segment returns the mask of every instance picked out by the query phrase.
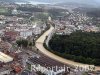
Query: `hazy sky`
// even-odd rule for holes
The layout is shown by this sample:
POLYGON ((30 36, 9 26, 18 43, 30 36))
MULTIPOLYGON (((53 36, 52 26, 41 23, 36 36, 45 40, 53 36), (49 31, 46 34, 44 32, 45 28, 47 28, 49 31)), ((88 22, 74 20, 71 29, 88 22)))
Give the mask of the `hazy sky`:
POLYGON ((16 2, 21 1, 29 1, 27 2, 31 1, 35 2, 33 1, 38 2, 51 3, 63 3, 72 2, 76 3, 74 2, 78 3, 89 4, 96 5, 100 5, 100 0, 0 0, 3 1, 18 1, 16 2))
POLYGON ((64 3, 71 2, 76 3, 87 4, 95 6, 100 6, 100 0, 30 0, 33 1, 42 2, 51 3, 55 3, 53 4, 58 3, 64 3))
MULTIPOLYGON (((33 1, 40 2, 53 3, 68 2, 73 2, 86 3, 100 3, 100 0, 11 0, 10 1, 15 1, 33 1)), ((4 0, 8 2, 9 0, 4 0)), ((2 1, 3 1, 3 0, 2 0, 2 1)))
POLYGON ((100 4, 100 0, 33 0, 31 1, 35 1, 48 2, 59 2, 57 3, 62 2, 78 2, 81 3, 79 2, 88 3, 92 3, 90 2, 94 3, 92 2, 98 3, 99 2, 100 4))

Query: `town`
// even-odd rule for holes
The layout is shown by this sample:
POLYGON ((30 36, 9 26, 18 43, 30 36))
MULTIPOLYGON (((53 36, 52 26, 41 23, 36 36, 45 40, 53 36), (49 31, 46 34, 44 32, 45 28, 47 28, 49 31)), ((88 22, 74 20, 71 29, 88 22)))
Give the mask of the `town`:
MULTIPOLYGON (((96 32, 94 33, 100 32, 100 25, 99 27, 100 21, 100 17, 94 19, 94 17, 90 16, 85 12, 83 12, 79 10, 76 10, 79 8, 75 8, 71 10, 71 11, 66 8, 61 8, 57 5, 43 4, 34 5, 30 4, 21 4, 5 2, 0 1, 0 75, 85 75, 86 72, 86 75, 99 75, 100 73, 100 69, 96 71, 95 70, 89 71, 91 70, 84 71, 86 70, 81 71, 75 70, 75 66, 70 65, 59 61, 57 61, 61 59, 53 59, 52 56, 50 58, 48 54, 41 52, 42 48, 40 44, 44 45, 43 44, 45 40, 46 41, 47 46, 50 39, 51 39, 53 34, 62 35, 69 35, 74 32, 76 31, 89 32, 96 32), (49 31, 51 27, 51 33, 46 33, 49 32, 49 31), (54 68, 51 70, 53 66, 58 66, 54 68), (59 67, 64 67, 60 69, 59 68, 59 67), (42 39, 42 43, 41 41, 42 39), (44 70, 45 68, 45 72, 44 70)), ((91 65, 88 67, 93 66, 94 69, 94 65, 91 65)))

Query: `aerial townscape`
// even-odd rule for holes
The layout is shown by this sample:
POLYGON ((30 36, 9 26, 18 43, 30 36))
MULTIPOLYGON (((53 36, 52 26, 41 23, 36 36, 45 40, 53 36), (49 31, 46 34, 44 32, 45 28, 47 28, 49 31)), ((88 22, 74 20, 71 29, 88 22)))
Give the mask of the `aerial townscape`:
POLYGON ((92 0, 94 1, 88 0, 69 0, 71 1, 65 0, 35 0, 0 0, 0 75, 100 75, 100 1, 98 0, 92 0))

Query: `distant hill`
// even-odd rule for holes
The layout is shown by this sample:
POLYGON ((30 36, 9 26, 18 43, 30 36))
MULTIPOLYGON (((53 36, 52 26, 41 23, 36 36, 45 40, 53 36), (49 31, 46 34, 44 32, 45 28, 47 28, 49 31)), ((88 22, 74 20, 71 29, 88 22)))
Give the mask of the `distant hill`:
POLYGON ((68 3, 81 4, 92 5, 96 5, 94 6, 98 5, 96 6, 100 5, 100 1, 98 0, 27 0, 30 1, 35 1, 39 2, 52 3, 68 3))
POLYGON ((38 2, 49 3, 54 4, 65 5, 69 4, 83 6, 91 6, 89 5, 96 7, 100 6, 100 0, 0 0, 0 1, 11 2, 30 2, 28 1, 38 2))
POLYGON ((0 0, 0 1, 7 2, 11 2, 9 3, 14 2, 26 2, 28 0, 0 0))
POLYGON ((74 2, 76 1, 72 2, 68 1, 70 2, 68 2, 56 3, 56 5, 63 6, 67 6, 65 7, 69 6, 73 6, 74 8, 74 6, 83 7, 100 7, 100 4, 95 2, 90 1, 92 2, 85 2, 87 3, 83 2, 76 2, 78 1, 74 2))
POLYGON ((76 3, 72 2, 66 2, 62 3, 58 3, 55 5, 67 7, 70 6, 76 7, 74 6, 81 7, 87 7, 92 6, 88 4, 78 3, 74 2, 76 3))

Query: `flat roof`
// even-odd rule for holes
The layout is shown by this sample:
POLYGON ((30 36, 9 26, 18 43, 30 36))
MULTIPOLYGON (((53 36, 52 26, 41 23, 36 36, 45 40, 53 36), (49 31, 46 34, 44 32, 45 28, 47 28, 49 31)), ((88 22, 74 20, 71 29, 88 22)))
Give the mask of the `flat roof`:
POLYGON ((14 60, 13 59, 13 58, 7 55, 2 52, 0 52, 0 61, 6 63, 14 60))

